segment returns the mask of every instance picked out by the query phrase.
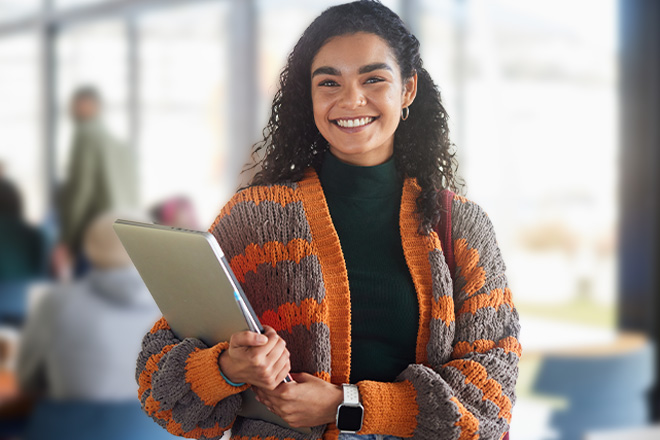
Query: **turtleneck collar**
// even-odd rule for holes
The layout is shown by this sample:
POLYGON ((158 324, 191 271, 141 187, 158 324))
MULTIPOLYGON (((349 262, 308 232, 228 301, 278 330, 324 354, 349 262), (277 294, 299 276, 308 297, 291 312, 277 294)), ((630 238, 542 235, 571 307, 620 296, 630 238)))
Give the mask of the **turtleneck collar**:
POLYGON ((401 193, 403 183, 397 172, 393 156, 382 164, 374 166, 358 166, 345 163, 336 158, 329 150, 324 153, 324 160, 319 174, 319 178, 325 193, 360 199, 386 197, 401 193))

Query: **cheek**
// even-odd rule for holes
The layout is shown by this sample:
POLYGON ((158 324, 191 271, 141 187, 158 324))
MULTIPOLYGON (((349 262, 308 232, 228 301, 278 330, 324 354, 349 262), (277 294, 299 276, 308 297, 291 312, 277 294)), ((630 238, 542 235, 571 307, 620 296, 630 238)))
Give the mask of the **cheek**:
POLYGON ((317 106, 314 106, 313 111, 314 121, 319 131, 322 131, 324 128, 325 119, 324 114, 317 106))
POLYGON ((313 107, 315 110, 315 112, 321 113, 326 111, 330 107, 330 103, 331 99, 327 96, 322 95, 324 94, 318 94, 314 96, 313 97, 313 107))
POLYGON ((385 118, 384 123, 386 124, 388 131, 395 132, 400 122, 401 110, 401 100, 396 96, 392 96, 385 102, 383 102, 383 110, 385 118))
POLYGON ((386 115, 387 119, 395 119, 399 117, 401 111, 402 99, 399 95, 399 90, 391 89, 386 92, 380 95, 378 99, 378 104, 382 112, 386 115))
POLYGON ((330 106, 326 100, 318 96, 313 96, 313 109, 314 119, 318 129, 321 130, 329 124, 328 117, 328 113, 330 106))

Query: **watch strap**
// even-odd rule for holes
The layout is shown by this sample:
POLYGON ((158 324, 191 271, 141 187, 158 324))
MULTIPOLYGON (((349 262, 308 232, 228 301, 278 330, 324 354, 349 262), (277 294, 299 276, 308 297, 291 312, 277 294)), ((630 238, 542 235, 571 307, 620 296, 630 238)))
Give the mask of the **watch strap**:
POLYGON ((360 404, 358 387, 353 384, 343 384, 343 393, 344 397, 343 404, 351 405, 352 406, 360 404))

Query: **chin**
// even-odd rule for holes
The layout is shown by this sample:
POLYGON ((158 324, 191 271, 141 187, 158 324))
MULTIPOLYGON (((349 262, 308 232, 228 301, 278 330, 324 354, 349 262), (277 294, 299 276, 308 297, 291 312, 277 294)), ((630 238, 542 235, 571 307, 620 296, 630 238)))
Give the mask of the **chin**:
POLYGON ((342 155, 351 156, 359 156, 364 155, 369 153, 370 149, 365 149, 361 146, 357 146, 353 148, 349 147, 339 148, 331 148, 331 152, 342 155))

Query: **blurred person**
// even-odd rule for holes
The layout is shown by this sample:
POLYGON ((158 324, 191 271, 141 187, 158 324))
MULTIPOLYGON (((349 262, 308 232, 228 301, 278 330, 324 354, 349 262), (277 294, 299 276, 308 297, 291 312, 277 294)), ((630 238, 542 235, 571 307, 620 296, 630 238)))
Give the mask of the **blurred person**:
POLYGON ((61 277, 68 273, 68 269, 73 265, 76 276, 82 274, 88 266, 87 261, 81 251, 82 234, 91 219, 103 212, 114 210, 133 209, 137 207, 137 169, 136 158, 131 148, 116 139, 107 129, 102 120, 102 101, 98 91, 89 85, 76 89, 71 101, 70 111, 74 124, 74 133, 67 177, 60 190, 59 205, 60 244, 56 247, 53 260, 54 269, 57 275, 61 277))
POLYGON ((46 239, 39 229, 28 224, 23 218, 22 212, 23 206, 20 194, 15 185, 5 178, 0 177, 0 284, 8 282, 30 280, 42 277, 45 273, 46 251, 46 239))
POLYGON ((150 215, 154 223, 163 225, 195 230, 199 230, 199 225, 193 204, 190 199, 184 196, 179 196, 167 199, 162 202, 157 204, 149 210, 150 215))
POLYGON ((136 372, 144 412, 177 435, 215 439, 231 428, 232 438, 395 439, 502 439, 510 427, 520 353, 519 322, 492 224, 480 206, 457 194, 456 162, 448 134, 447 116, 436 85, 423 66, 418 42, 398 16, 378 1, 364 0, 327 8, 305 31, 286 60, 262 142, 252 148, 260 168, 248 187, 241 190, 226 204, 209 230, 220 244, 265 329, 264 335, 242 331, 211 347, 194 338, 178 339, 163 317, 144 338, 136 372), (241 392, 250 387, 269 409, 294 427, 312 427, 311 437, 265 421, 240 417, 241 392), (449 238, 455 253, 442 246, 436 230, 446 206, 451 207, 449 238), (282 383, 289 372, 295 381, 282 383))
MULTIPOLYGON (((60 283, 45 294, 28 318, 21 340, 17 364, 17 373, 21 397, 12 403, 25 408, 25 401, 36 402, 40 397, 56 401, 117 402, 134 401, 136 390, 134 380, 135 356, 140 351, 139 337, 159 315, 158 309, 112 228, 116 215, 103 214, 88 226, 83 238, 83 248, 93 267, 84 277, 73 283, 60 283)), ((13 414, 11 403, 0 410, 0 414, 13 414)))
POLYGON ((48 246, 45 234, 39 229, 27 223, 22 217, 22 200, 19 192, 15 185, 5 178, 0 177, 0 325, 4 324, 20 328, 26 315, 27 305, 28 288, 32 283, 46 277, 48 246))

